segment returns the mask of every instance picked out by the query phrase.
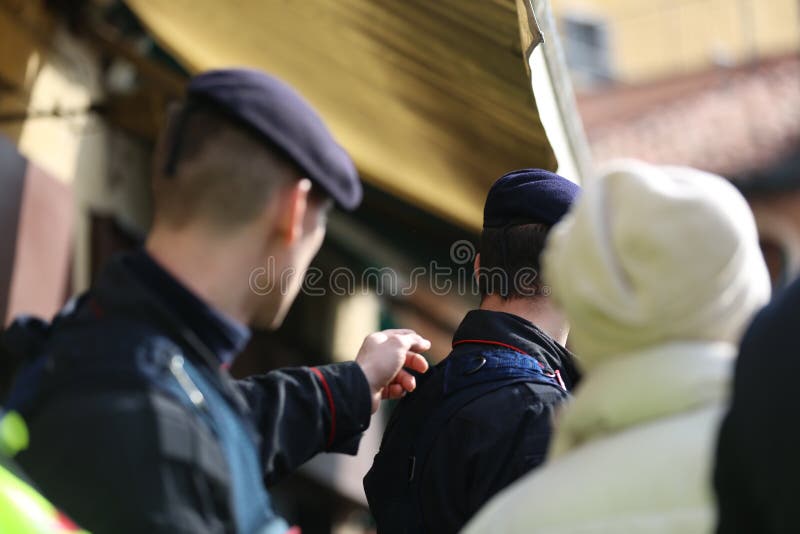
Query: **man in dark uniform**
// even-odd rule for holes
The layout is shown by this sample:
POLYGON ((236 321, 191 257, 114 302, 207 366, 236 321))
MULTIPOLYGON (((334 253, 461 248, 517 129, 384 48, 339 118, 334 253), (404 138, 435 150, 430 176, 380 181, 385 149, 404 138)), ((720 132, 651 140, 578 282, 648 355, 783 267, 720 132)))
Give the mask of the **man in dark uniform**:
POLYGON ((800 491, 800 433, 796 422, 800 405, 796 382, 800 374, 800 339, 797 332, 800 327, 800 278, 775 296, 774 300, 757 315, 744 336, 736 365, 730 408, 721 426, 718 440, 714 478, 717 506, 717 534, 787 534, 800 532, 800 515, 797 504, 800 491))
POLYGON ((556 174, 527 168, 504 175, 491 188, 486 201, 479 255, 475 258, 475 268, 482 296, 481 309, 470 311, 456 331, 451 354, 422 378, 415 392, 402 400, 390 419, 378 454, 363 484, 380 533, 456 533, 490 497, 544 461, 552 430, 553 412, 580 379, 573 356, 564 346, 569 330, 564 318, 549 301, 547 288, 538 279, 539 259, 549 228, 563 216, 579 192, 579 187, 556 174))
POLYGON ((112 260, 90 291, 71 302, 51 324, 20 318, 4 336, 8 349, 26 358, 6 404, 22 413, 29 423, 31 447, 17 458, 46 496, 91 531, 121 533, 284 533, 289 526, 272 511, 266 487, 322 450, 355 454, 360 436, 383 397, 397 397, 414 388, 414 378, 403 367, 424 372, 428 366, 418 352, 429 349, 429 343, 410 330, 384 331, 368 336, 353 363, 284 370, 235 381, 224 371, 249 340, 247 324, 277 328, 299 289, 307 267, 324 240, 326 214, 333 202, 352 210, 361 200, 361 186, 351 161, 307 103, 285 84, 256 70, 232 69, 208 72, 191 80, 184 103, 172 116, 158 148, 154 184, 155 219, 144 249, 112 260))

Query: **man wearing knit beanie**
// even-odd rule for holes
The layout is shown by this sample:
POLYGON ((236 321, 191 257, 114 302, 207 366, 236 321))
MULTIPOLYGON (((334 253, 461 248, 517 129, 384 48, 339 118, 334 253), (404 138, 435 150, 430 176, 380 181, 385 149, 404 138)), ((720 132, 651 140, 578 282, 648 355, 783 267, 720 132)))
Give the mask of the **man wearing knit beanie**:
POLYGON ((751 211, 742 196, 725 179, 687 168, 657 167, 632 160, 613 164, 589 185, 568 216, 552 230, 544 255, 544 273, 557 302, 563 307, 572 329, 571 342, 587 372, 570 405, 560 417, 549 461, 543 468, 517 482, 490 502, 464 530, 469 534, 494 532, 515 533, 706 533, 712 530, 711 457, 738 341, 753 314, 769 299, 770 285, 751 211))
POLYGON ((539 257, 550 228, 565 214, 581 189, 577 185, 553 173, 536 169, 524 169, 504 175, 492 186, 486 201, 480 251, 474 262, 482 299, 480 309, 468 312, 455 334, 452 353, 434 369, 418 380, 417 392, 403 399, 389 422, 380 451, 364 481, 367 498, 381 534, 416 532, 456 533, 490 497, 544 461, 552 430, 553 412, 580 378, 572 355, 565 347, 567 326, 562 313, 551 306, 548 289, 538 275, 539 257))

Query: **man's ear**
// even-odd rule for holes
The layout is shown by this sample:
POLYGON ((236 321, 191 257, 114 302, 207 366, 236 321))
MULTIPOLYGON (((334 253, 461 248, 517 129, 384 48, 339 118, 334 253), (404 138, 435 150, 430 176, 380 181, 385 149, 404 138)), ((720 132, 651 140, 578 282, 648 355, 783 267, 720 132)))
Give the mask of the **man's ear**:
POLYGON ((474 276, 477 280, 479 274, 480 266, 480 253, 477 253, 474 260, 474 276))
POLYGON ((283 205, 278 207, 280 215, 278 222, 279 230, 286 245, 290 245, 303 236, 304 228, 304 223, 307 211, 309 207, 309 195, 312 185, 309 179, 304 178, 287 185, 283 192, 281 202, 283 205))

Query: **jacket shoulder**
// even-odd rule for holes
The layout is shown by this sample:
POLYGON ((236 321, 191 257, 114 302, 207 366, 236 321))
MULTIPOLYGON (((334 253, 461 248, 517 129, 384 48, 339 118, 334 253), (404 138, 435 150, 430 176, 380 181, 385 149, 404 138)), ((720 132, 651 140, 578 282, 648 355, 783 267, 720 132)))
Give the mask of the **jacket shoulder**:
POLYGON ((191 417, 179 403, 167 397, 146 391, 121 393, 117 391, 68 396, 43 407, 30 422, 31 447, 19 456, 20 462, 47 496, 73 516, 79 523, 97 531, 133 532, 137 527, 149 532, 177 532, 208 531, 195 514, 206 504, 215 502, 221 510, 227 506, 225 499, 229 482, 222 452, 210 431, 198 419, 191 417), (85 488, 103 488, 88 497, 85 492, 74 492, 78 482, 85 488))
POLYGON ((467 422, 482 427, 503 429, 508 427, 509 422, 520 418, 524 415, 535 416, 545 413, 548 406, 553 403, 543 401, 539 393, 527 383, 514 383, 485 394, 461 407, 450 420, 454 424, 462 425, 467 422))
POLYGON ((486 426, 505 428, 510 418, 515 420, 525 414, 529 416, 543 414, 569 397, 567 392, 561 388, 555 376, 546 374, 541 364, 530 356, 506 349, 482 348, 478 350, 451 354, 444 370, 444 394, 441 404, 447 403, 451 397, 470 398, 455 413, 453 419, 482 423, 486 426))
POLYGON ((91 317, 82 306, 75 310, 59 317, 45 329, 39 324, 25 332, 19 332, 25 328, 17 324, 14 339, 19 340, 10 348, 22 353, 20 358, 23 362, 18 371, 7 400, 8 405, 29 417, 50 404, 59 403, 73 396, 79 397, 85 394, 118 394, 123 398, 133 392, 145 392, 158 390, 157 384, 169 371, 169 362, 173 355, 182 354, 182 349, 170 339, 153 326, 123 317, 91 317))

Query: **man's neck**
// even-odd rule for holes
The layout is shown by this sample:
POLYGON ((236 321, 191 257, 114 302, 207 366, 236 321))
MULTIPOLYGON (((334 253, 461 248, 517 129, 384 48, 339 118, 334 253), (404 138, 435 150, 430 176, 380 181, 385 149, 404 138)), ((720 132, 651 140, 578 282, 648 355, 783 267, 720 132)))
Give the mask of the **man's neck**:
POLYGON ((562 313, 557 309, 547 297, 504 299, 496 295, 487 295, 482 301, 480 309, 484 310, 502 312, 513 314, 528 320, 561 345, 565 347, 569 331, 568 323, 562 313))
POLYGON ((178 281, 210 306, 243 324, 250 324, 252 313, 248 306, 253 296, 249 286, 249 277, 253 268, 251 264, 257 262, 257 254, 253 259, 243 256, 242 251, 246 251, 246 246, 234 237, 216 240, 207 236, 201 239, 192 231, 175 231, 156 228, 148 237, 145 246, 147 253, 178 281))

